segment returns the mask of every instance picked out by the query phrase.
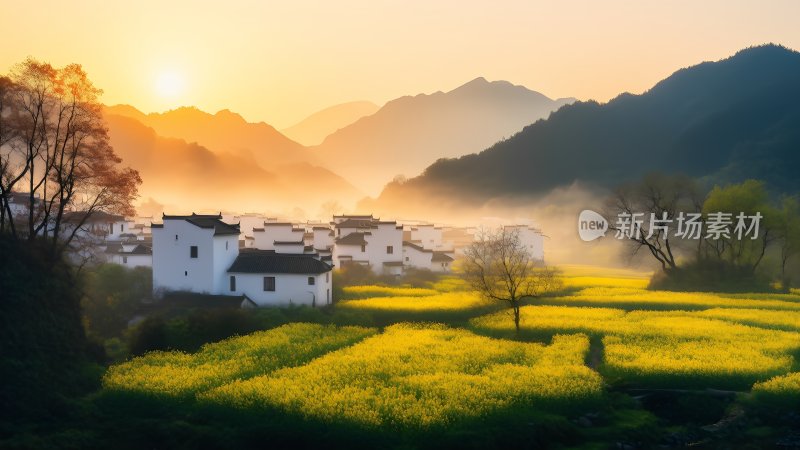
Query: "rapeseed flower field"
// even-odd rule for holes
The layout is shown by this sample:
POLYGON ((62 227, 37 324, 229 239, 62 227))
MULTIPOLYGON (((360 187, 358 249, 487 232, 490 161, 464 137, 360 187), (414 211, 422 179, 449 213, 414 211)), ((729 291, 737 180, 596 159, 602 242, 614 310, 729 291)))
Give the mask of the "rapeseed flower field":
POLYGON ((586 335, 557 335, 550 345, 500 340, 479 336, 467 331, 438 325, 414 324, 398 324, 353 346, 329 353, 305 365, 285 368, 272 374, 229 383, 201 395, 201 399, 248 408, 261 406, 282 407, 289 411, 332 422, 349 421, 365 425, 399 427, 426 427, 482 415, 500 409, 522 404, 553 408, 565 408, 588 404, 602 396, 602 381, 599 375, 582 364, 590 344, 586 335))

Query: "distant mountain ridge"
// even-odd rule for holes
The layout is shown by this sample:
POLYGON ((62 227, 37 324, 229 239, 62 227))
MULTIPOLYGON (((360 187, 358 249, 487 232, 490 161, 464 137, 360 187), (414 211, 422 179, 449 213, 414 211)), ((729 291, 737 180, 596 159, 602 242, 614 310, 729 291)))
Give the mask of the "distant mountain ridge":
POLYGON ((264 167, 276 163, 280 164, 304 162, 312 162, 316 159, 305 147, 283 135, 273 127, 263 122, 253 123, 248 122, 238 114, 225 109, 212 114, 200 110, 194 107, 183 107, 161 113, 146 114, 129 105, 106 106, 106 113, 132 118, 153 129, 159 136, 184 139, 188 142, 195 142, 215 152, 227 152, 239 154, 249 154, 264 167))
POLYGON ((341 174, 363 189, 376 191, 396 175, 414 176, 439 158, 457 156, 478 151, 518 131, 524 126, 543 118, 574 99, 553 100, 537 92, 503 81, 490 82, 483 78, 478 78, 450 91, 401 97, 389 102, 372 115, 366 116, 330 135, 313 150, 324 165, 341 174))
POLYGON ((186 210, 274 211, 300 208, 314 215, 322 203, 333 200, 343 204, 351 204, 364 195, 345 180, 328 170, 305 161, 273 163, 263 167, 251 153, 213 151, 198 143, 158 135, 155 130, 131 116, 132 110, 125 115, 111 114, 121 108, 106 109, 104 115, 114 149, 126 165, 138 170, 143 178, 140 194, 143 199, 150 197, 161 203, 177 205, 186 210))
POLYGON ((296 124, 281 130, 284 135, 306 146, 320 145, 327 136, 365 116, 375 113, 380 107, 372 102, 364 101, 355 101, 340 104, 329 107, 312 114, 296 124))
POLYGON ((387 185, 377 200, 364 202, 364 208, 421 207, 447 204, 463 207, 484 203, 492 199, 544 193, 574 183, 607 187, 638 178, 649 171, 680 172, 714 183, 734 182, 749 178, 765 179, 774 190, 800 193, 800 53, 775 45, 767 45, 743 50, 731 57, 717 62, 705 62, 676 72, 641 95, 623 94, 605 104, 594 102, 578 102, 560 109, 545 120, 529 125, 509 139, 499 142, 479 153, 438 161, 427 168, 422 175, 402 183, 396 182, 387 185))

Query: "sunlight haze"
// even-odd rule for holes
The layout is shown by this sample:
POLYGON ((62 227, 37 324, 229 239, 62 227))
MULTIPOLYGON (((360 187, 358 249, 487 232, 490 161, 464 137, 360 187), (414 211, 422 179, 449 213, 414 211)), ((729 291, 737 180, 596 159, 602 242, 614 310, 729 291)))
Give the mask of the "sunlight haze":
POLYGON ((632 2, 623 1, 503 2, 503 6, 453 1, 429 2, 257 2, 253 1, 205 2, 23 2, 5 1, 3 16, 26 18, 49 17, 48 26, 30 34, 30 19, 4 21, 5 36, 17 36, 23 45, 0 46, 0 70, 4 71, 29 55, 60 65, 78 61, 104 93, 105 104, 129 103, 146 112, 162 111, 190 104, 210 112, 229 108, 251 121, 264 121, 278 128, 291 126, 318 110, 347 101, 368 100, 379 105, 399 96, 450 90, 478 76, 520 84, 553 98, 568 97, 605 101, 624 91, 642 92, 680 67, 728 56, 745 47, 774 41, 793 48, 800 48, 799 3, 791 1, 757 2, 730 1, 632 2))

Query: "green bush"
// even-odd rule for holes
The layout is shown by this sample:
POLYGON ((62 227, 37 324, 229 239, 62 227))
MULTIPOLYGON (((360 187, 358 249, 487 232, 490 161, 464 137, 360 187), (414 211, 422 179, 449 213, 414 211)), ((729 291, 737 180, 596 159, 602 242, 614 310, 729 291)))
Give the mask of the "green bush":
POLYGON ((774 291, 768 277, 758 272, 754 272, 751 268, 739 266, 717 260, 699 259, 674 269, 670 269, 666 272, 656 270, 647 288, 655 290, 689 291, 706 292, 763 292, 774 291))

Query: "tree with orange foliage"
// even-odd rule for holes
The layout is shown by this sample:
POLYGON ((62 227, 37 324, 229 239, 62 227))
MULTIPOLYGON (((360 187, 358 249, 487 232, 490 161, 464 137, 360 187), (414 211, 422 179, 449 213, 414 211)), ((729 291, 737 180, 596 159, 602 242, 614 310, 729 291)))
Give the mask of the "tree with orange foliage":
POLYGON ((134 169, 120 167, 121 160, 112 149, 99 100, 102 91, 94 86, 80 65, 72 64, 59 68, 30 58, 13 67, 0 92, 0 120, 9 140, 0 147, 0 197, 5 213, 1 227, 16 239, 45 240, 56 255, 61 254, 75 238, 76 232, 95 211, 126 215, 133 214, 133 205, 141 179, 134 169), (10 194, 27 192, 27 217, 12 218, 9 202, 10 194), (65 212, 78 217, 77 222, 65 227, 65 212))

